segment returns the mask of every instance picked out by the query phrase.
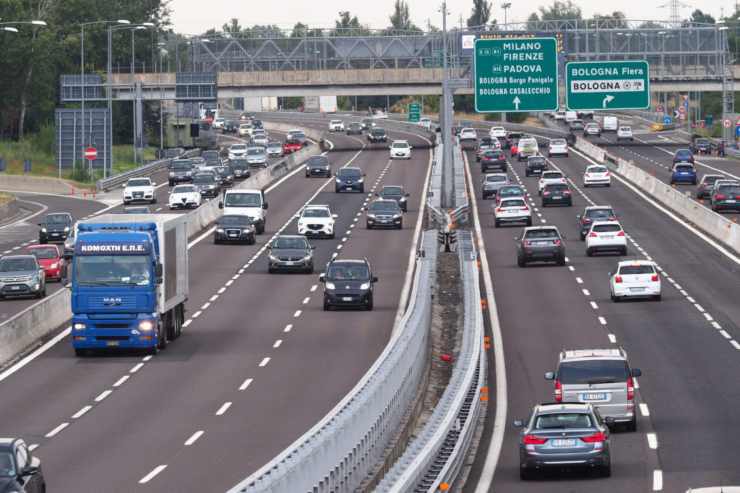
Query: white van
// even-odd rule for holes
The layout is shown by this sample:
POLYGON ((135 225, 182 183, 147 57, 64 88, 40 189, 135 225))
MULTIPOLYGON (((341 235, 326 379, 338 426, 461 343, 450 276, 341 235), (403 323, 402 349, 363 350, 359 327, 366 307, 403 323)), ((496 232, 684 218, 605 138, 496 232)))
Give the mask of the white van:
POLYGON ((250 217, 255 227, 257 234, 262 234, 265 230, 268 204, 265 199, 264 193, 258 189, 236 189, 232 190, 227 190, 224 195, 223 201, 219 203, 219 208, 224 210, 224 215, 240 215, 250 217))
POLYGON ((576 111, 566 111, 565 114, 565 119, 566 123, 569 123, 577 119, 578 119, 578 115, 576 111))
POLYGON ((619 127, 619 119, 615 116, 603 116, 603 122, 602 127, 603 131, 611 131, 616 132, 619 127))

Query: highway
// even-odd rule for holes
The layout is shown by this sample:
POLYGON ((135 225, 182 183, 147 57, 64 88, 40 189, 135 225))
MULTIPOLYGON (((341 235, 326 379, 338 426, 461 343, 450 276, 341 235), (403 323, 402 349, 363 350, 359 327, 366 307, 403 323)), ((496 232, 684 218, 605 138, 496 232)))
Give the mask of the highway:
MULTIPOLYGON (((523 165, 511 160, 510 178, 527 186, 536 224, 555 224, 566 237, 567 267, 545 266, 517 267, 514 239, 522 227, 493 228, 491 202, 480 199, 481 173, 471 152, 469 158, 485 245, 501 323, 508 381, 508 423, 493 487, 497 491, 580 491, 597 487, 600 491, 683 491, 692 486, 740 483, 734 443, 740 438, 740 419, 734 411, 740 392, 727 376, 740 373, 740 307, 737 302, 739 265, 661 211, 655 205, 614 178, 611 188, 582 188, 581 178, 584 168, 591 162, 572 150, 570 158, 552 158, 552 166, 563 170, 573 182, 574 207, 542 208, 537 193, 537 178, 524 178, 523 165), (633 367, 642 368, 637 401, 640 405, 637 433, 619 432, 612 434, 612 477, 607 479, 585 478, 582 474, 548 475, 544 481, 521 482, 518 472, 518 430, 509 425, 513 419, 526 418, 534 403, 553 401, 552 383, 543 379, 544 372, 554 370, 560 349, 596 348, 624 346, 633 367), (576 230, 576 215, 587 205, 613 205, 630 239, 628 258, 651 258, 662 268, 663 302, 611 302, 609 295, 607 272, 613 271, 620 257, 606 256, 587 257, 576 230)), ((637 151, 656 152, 645 146, 637 151)))
MULTIPOLYGON (((130 491, 141 487, 151 491, 223 491, 254 471, 313 425, 348 391, 373 362, 389 338, 405 280, 431 151, 419 148, 409 161, 389 161, 387 152, 362 150, 356 139, 337 134, 335 139, 360 149, 329 154, 334 169, 346 165, 360 166, 366 172, 367 194, 334 194, 333 179, 306 179, 301 168, 267 190, 269 204, 267 230, 253 246, 213 245, 210 233, 191 240, 190 290, 184 335, 153 359, 130 354, 75 359, 67 337, 0 382, 5 396, 0 411, 0 436, 20 436, 38 446, 48 484, 56 491, 130 491), (317 275, 267 275, 264 243, 277 232, 296 233, 295 214, 308 203, 329 205, 338 215, 335 240, 315 240, 317 275), (334 253, 344 258, 368 257, 380 281, 376 286, 374 312, 323 312, 318 273, 334 253), (362 208, 372 193, 384 184, 402 184, 412 196, 402 231, 365 231, 362 208)), ((425 144, 417 137, 413 145, 425 144)))

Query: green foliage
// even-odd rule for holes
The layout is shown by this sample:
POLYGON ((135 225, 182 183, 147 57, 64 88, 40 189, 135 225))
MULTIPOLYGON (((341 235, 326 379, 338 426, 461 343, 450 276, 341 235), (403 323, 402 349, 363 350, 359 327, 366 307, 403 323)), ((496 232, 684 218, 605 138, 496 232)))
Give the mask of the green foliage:
POLYGON ((703 11, 699 9, 695 9, 687 23, 715 24, 715 20, 712 16, 707 13, 701 12, 703 11))
POLYGON ((539 6, 539 13, 532 13, 528 19, 531 22, 553 20, 580 20, 582 17, 582 10, 571 0, 566 0, 562 1, 558 0, 554 0, 550 7, 539 6))
POLYGON ((357 16, 352 16, 349 11, 339 11, 339 18, 335 22, 335 28, 332 32, 332 36, 362 36, 369 35, 370 31, 368 27, 361 24, 357 16))
POLYGON ((394 12, 389 18, 391 25, 387 31, 391 33, 400 31, 405 32, 422 32, 411 20, 410 11, 408 4, 405 0, 396 0, 394 6, 394 12))
POLYGON ((492 5, 490 1, 486 0, 473 0, 473 8, 470 16, 467 21, 467 26, 470 27, 484 26, 488 23, 490 18, 492 5))

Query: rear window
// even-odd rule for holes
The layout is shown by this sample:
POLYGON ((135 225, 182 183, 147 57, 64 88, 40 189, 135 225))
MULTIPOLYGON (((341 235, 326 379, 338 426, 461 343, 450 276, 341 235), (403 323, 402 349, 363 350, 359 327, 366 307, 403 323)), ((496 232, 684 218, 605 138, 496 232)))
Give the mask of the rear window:
POLYGON ((703 182, 706 184, 712 184, 718 180, 722 178, 722 177, 714 175, 707 175, 703 177, 703 182))
POLYGON ((544 158, 537 157, 535 158, 529 158, 527 162, 528 165, 542 165, 546 164, 544 158))
POLYGON ((561 384, 591 384, 608 383, 625 382, 629 375, 628 366, 624 360, 605 360, 592 360, 574 361, 562 363, 559 368, 557 377, 561 384))
POLYGON ((591 416, 583 413, 560 413, 556 414, 548 414, 537 416, 535 420, 534 427, 539 430, 560 429, 570 429, 589 428, 593 427, 591 416))
POLYGON ((612 209, 593 209, 586 212, 586 217, 592 219, 607 219, 611 217, 614 217, 614 213, 612 209))
POLYGON ((522 207, 526 205, 523 199, 510 199, 510 200, 506 200, 501 202, 501 207, 522 207))
POLYGON ((46 248, 39 248, 31 249, 30 252, 32 254, 38 259, 54 259, 59 257, 59 252, 56 247, 50 247, 46 248))
POLYGON ((721 194, 732 195, 740 195, 740 186, 734 185, 722 185, 718 187, 717 193, 721 194))
POLYGON ((620 267, 619 274, 624 275, 650 274, 654 274, 655 272, 654 268, 650 265, 629 265, 620 267))
POLYGON ((498 183, 499 182, 506 182, 508 178, 507 176, 501 175, 491 175, 486 177, 486 182, 490 183, 494 182, 498 183))
POLYGON ((560 172, 544 172, 543 175, 543 179, 555 179, 562 178, 563 174, 560 172))
POLYGON ((615 223, 611 224, 605 224, 597 225, 593 226, 592 230, 596 232, 618 232, 622 229, 620 225, 615 223))
POLYGON ((693 166, 689 165, 678 165, 675 167, 676 171, 681 171, 685 172, 689 171, 693 171, 693 166))
POLYGON ((593 173, 603 173, 607 172, 607 168, 602 166, 592 166, 594 167, 589 167, 586 172, 593 173))
POLYGON ((566 141, 563 139, 555 139, 550 142, 551 147, 552 146, 559 146, 566 145, 566 141))
POLYGON ((545 186, 545 190, 553 192, 564 191, 569 189, 567 184, 549 184, 545 186))
POLYGON ((556 230, 552 229, 540 229, 538 230, 530 230, 525 233, 525 239, 555 239, 560 237, 556 230))
POLYGON ((524 191, 518 186, 514 185, 515 186, 506 186, 502 187, 499 191, 499 195, 501 196, 508 195, 515 195, 519 196, 519 195, 523 196, 524 195, 524 191))

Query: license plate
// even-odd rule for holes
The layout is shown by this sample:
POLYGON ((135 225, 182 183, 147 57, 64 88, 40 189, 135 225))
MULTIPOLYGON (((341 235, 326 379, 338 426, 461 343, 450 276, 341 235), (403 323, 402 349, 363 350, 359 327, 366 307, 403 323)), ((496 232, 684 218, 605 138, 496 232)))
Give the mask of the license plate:
POLYGON ((345 187, 345 190, 352 190, 353 187, 349 186, 345 187))
POLYGON ((726 200, 726 203, 736 203, 736 200, 732 199, 733 200, 726 200))
POLYGON ((291 266, 295 264, 295 262, 291 261, 286 261, 285 264, 287 266, 291 266))
POLYGON ((601 237, 604 239, 612 239, 616 237, 613 235, 602 235, 601 237))
POLYGON ((562 196, 553 196, 552 199, 554 200, 558 200, 562 199, 562 196))
POLYGON ((119 341, 107 341, 106 344, 106 346, 110 347, 114 347, 119 346, 119 341))
POLYGON ((346 302, 350 302, 352 301, 352 297, 343 297, 342 300, 346 302))
POLYGON ((632 287, 634 288, 630 288, 630 292, 642 292, 646 289, 642 287, 632 287))
POLYGON ((583 394, 582 395, 582 400, 585 401, 598 401, 605 400, 606 398, 606 394, 604 393, 585 393, 583 394))
POLYGON ((547 241, 537 241, 533 243, 537 246, 544 246, 549 244, 549 242, 547 241))
POLYGON ((576 446, 576 439, 553 439, 549 441, 553 448, 572 448, 576 446))
POLYGON ((21 289, 20 286, 11 286, 10 289, 13 290, 19 290, 21 289))

